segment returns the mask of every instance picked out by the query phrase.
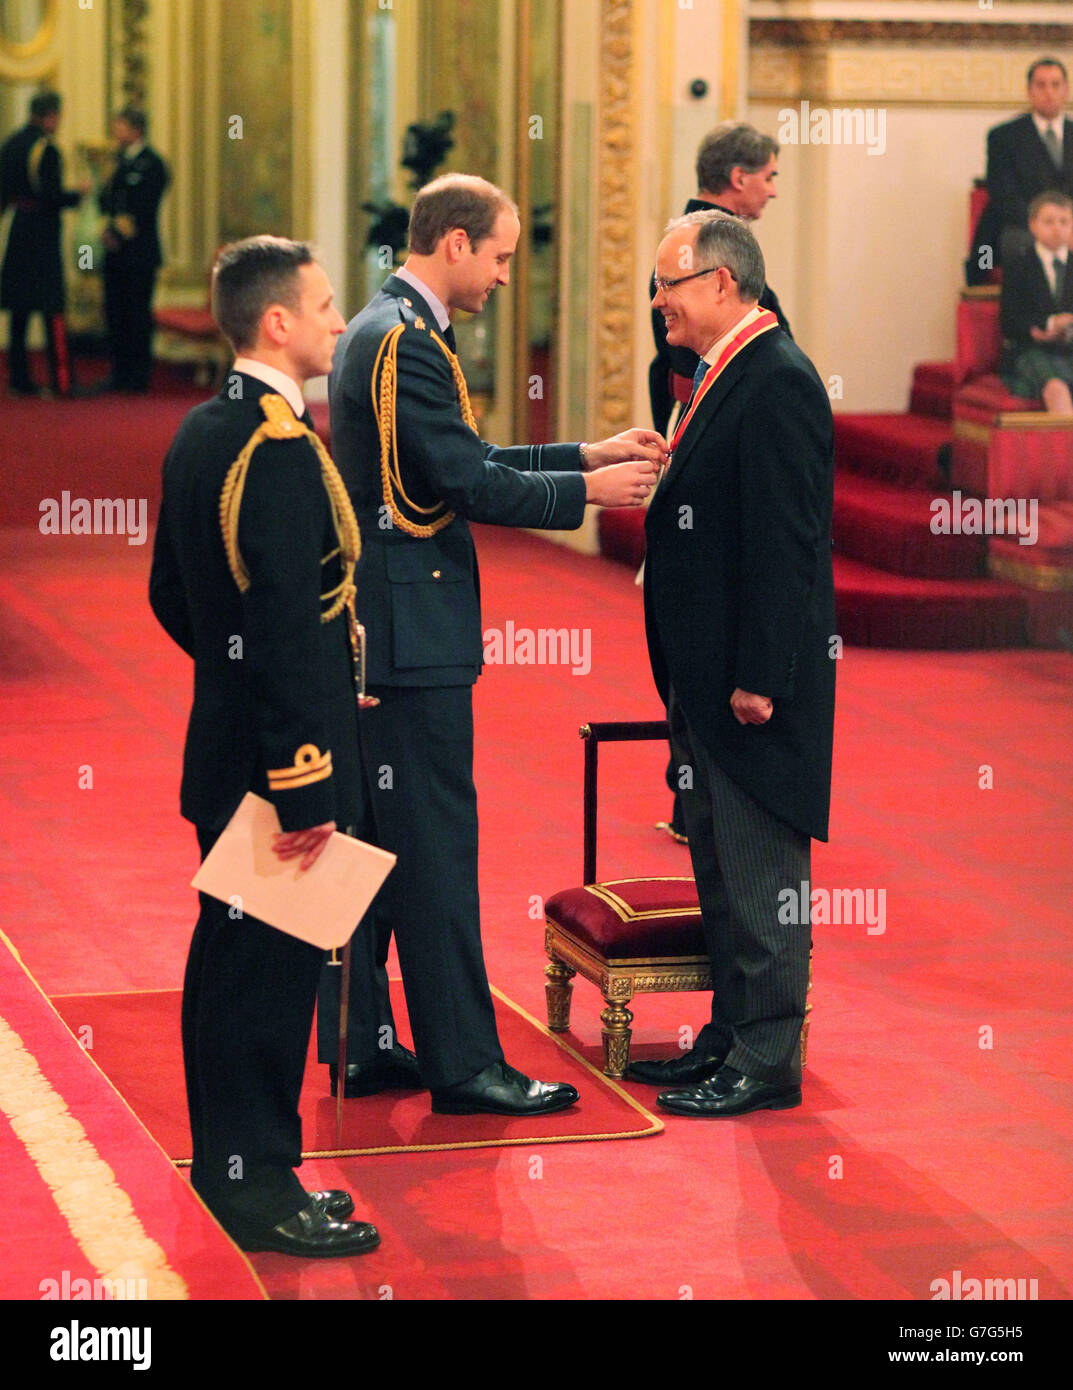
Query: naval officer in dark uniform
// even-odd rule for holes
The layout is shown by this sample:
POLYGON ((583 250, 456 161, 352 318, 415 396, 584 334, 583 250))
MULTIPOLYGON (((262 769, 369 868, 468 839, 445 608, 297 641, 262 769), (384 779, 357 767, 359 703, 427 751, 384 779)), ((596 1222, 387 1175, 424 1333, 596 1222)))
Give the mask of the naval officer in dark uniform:
POLYGON ((51 390, 63 394, 70 389, 70 370, 64 321, 65 289, 61 245, 61 210, 77 206, 83 192, 63 188, 63 159, 52 138, 61 118, 61 98, 54 92, 40 92, 31 99, 29 121, 0 147, 0 215, 10 206, 15 207, 0 275, 0 308, 9 310, 9 389, 12 394, 27 396, 42 394, 31 379, 26 339, 31 313, 40 312, 44 320, 51 390))
POLYGON ((168 184, 168 170, 161 156, 146 143, 146 116, 138 108, 126 107, 113 118, 113 133, 119 145, 116 167, 99 194, 99 207, 108 219, 103 235, 105 254, 103 274, 111 370, 105 389, 141 393, 148 389, 151 369, 152 299, 162 254, 157 222, 159 206, 168 184))
MULTIPOLYGON (((431 1089, 434 1112, 530 1114, 559 1110, 578 1099, 574 1087, 535 1081, 506 1064, 499 1041, 481 947, 477 872, 477 810, 473 776, 472 687, 483 664, 478 572, 469 521, 554 529, 578 527, 587 502, 639 506, 648 493, 665 446, 653 431, 633 430, 601 443, 495 448, 478 438, 449 319, 450 309, 479 312, 496 286, 506 284, 520 228, 516 207, 498 188, 474 176, 447 174, 422 188, 411 211, 409 259, 351 323, 337 345, 330 387, 333 450, 353 499, 365 545, 357 579, 359 615, 369 634, 367 687, 381 702, 359 721, 369 818, 359 834, 398 855, 397 864, 354 947, 346 1095, 368 1094, 383 1087, 422 1084, 431 1089), (394 931, 419 1066, 395 1041, 382 966, 394 931)), ((339 971, 329 966, 320 996, 320 1058, 330 1063, 335 1056, 339 971)))
MULTIPOLYGON (((239 356, 221 394, 187 414, 166 458, 150 585, 150 604, 166 631, 194 659, 194 698, 185 748, 181 813, 196 826, 202 856, 206 855, 248 790, 273 802, 282 828, 275 852, 310 868, 336 826, 344 828, 359 818, 357 714, 349 626, 360 536, 342 481, 309 425, 300 389, 306 379, 326 373, 343 320, 332 304, 331 285, 306 244, 259 236, 223 249, 213 275, 214 316, 239 356)), ((350 1255, 376 1247, 380 1236, 368 1223, 346 1221, 354 1203, 347 1192, 307 1193, 293 1171, 301 1163, 301 1128, 297 1107, 324 952, 203 894, 184 979, 182 1037, 193 1147, 192 1184, 215 1215, 243 1248, 310 1256, 350 1255)))

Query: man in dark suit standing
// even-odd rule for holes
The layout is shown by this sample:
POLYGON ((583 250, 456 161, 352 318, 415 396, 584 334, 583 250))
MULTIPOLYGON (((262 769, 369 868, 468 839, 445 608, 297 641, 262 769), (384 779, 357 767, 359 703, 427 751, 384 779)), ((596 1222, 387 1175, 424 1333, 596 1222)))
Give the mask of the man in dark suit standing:
MULTIPOLYGON (((300 391, 306 379, 328 372, 335 337, 344 328, 326 275, 305 244, 259 236, 223 249, 213 276, 213 315, 239 355, 220 395, 188 413, 167 455, 150 584, 151 607, 168 634, 194 659, 194 697, 184 756, 181 810, 195 826, 204 858, 248 790, 272 801, 282 826, 275 853, 309 869, 335 830, 360 818, 356 701, 348 619, 360 536, 342 482, 310 426, 300 391)), ((345 1221, 354 1204, 348 1192, 306 1192, 293 1171, 301 1163, 301 1127, 297 1109, 323 952, 203 893, 184 980, 182 1027, 185 1072, 193 1145, 192 1185, 228 1232, 244 1249, 312 1256, 353 1255, 376 1247, 380 1236, 368 1223, 345 1221)))
POLYGON ((10 393, 21 397, 43 394, 31 379, 26 343, 30 314, 39 311, 44 319, 51 391, 66 394, 72 386, 64 320, 65 288, 61 244, 61 210, 78 205, 84 193, 63 188, 63 159, 53 140, 61 115, 61 98, 54 92, 40 92, 30 100, 30 121, 0 146, 0 215, 10 206, 15 207, 0 275, 0 307, 10 312, 8 357, 10 393))
MULTIPOLYGON (((717 126, 701 141, 696 160, 698 194, 687 202, 685 214, 714 208, 750 221, 759 219, 768 201, 776 196, 778 142, 744 122, 728 121, 717 126)), ((654 428, 665 434, 674 402, 688 399, 698 359, 690 349, 669 344, 662 314, 653 309, 652 324, 656 353, 649 370, 649 388, 654 428)), ((766 283, 759 299, 760 307, 774 312, 782 328, 789 335, 790 326, 773 290, 766 283)), ((651 284, 649 294, 654 296, 655 288, 651 284)))
MULTIPOLYGON (((579 1095, 572 1086, 534 1081, 506 1063, 499 1042, 481 946, 477 875, 478 826, 473 764, 472 692, 483 658, 477 561, 469 521, 554 530, 579 526, 586 504, 641 505, 666 449, 653 431, 633 430, 602 442, 497 448, 479 439, 449 318, 450 310, 480 311, 495 287, 506 284, 520 228, 516 207, 499 189, 481 178, 450 173, 423 187, 415 201, 410 220, 408 260, 350 324, 337 346, 330 387, 333 449, 353 500, 365 543, 357 579, 359 615, 368 631, 367 688, 381 703, 364 714, 359 727, 370 817, 359 834, 398 855, 397 865, 354 944, 346 1095, 364 1095, 392 1086, 428 1086, 437 1113, 544 1114, 574 1103, 579 1095), (394 931, 418 1061, 396 1042, 383 968, 394 931)), ((333 1062, 340 972, 328 967, 318 1006, 321 1061, 333 1062)))
POLYGON ((675 433, 671 461, 646 513, 645 621, 653 673, 668 712, 677 764, 691 773, 682 799, 713 979, 712 1015, 690 1052, 667 1062, 635 1062, 628 1073, 636 1080, 685 1089, 660 1093, 659 1104, 679 1115, 722 1117, 800 1104, 800 1036, 805 1010, 811 932, 807 904, 803 922, 786 924, 783 894, 810 879, 810 837, 827 838, 834 701, 834 664, 829 653, 835 626, 830 540, 833 481, 833 425, 828 397, 812 364, 757 302, 765 284, 764 262, 755 238, 740 220, 706 211, 673 222, 658 251, 654 305, 666 319, 669 344, 691 348, 701 359, 694 395, 675 433))
MULTIPOLYGON (((759 220, 768 201, 776 196, 778 143, 746 122, 726 121, 713 128, 703 139, 696 156, 697 195, 686 203, 685 214, 714 209, 748 220, 759 220)), ((688 347, 669 345, 663 315, 653 308, 651 317, 656 353, 649 370, 649 390, 654 428, 666 434, 676 400, 680 405, 689 398, 699 358, 688 347)), ((665 777, 674 797, 670 822, 656 823, 676 840, 685 841, 686 833, 673 754, 665 777)), ((772 311, 787 334, 791 328, 773 290, 766 283, 759 299, 760 307, 772 311)), ((656 292, 652 282, 649 289, 650 299, 656 292)))
POLYGON ((1026 76, 1030 111, 990 129, 987 139, 987 183, 989 199, 975 231, 975 248, 965 265, 968 284, 985 282, 991 268, 1028 249, 1032 239, 1027 229, 1029 204, 1038 194, 1052 189, 1073 196, 1073 121, 1063 115, 1069 96, 1068 72, 1059 58, 1045 57, 1033 61, 1026 76))
POLYGON ((112 370, 105 389, 142 393, 148 389, 151 369, 152 321, 152 298, 162 254, 157 222, 159 205, 168 183, 168 171, 160 155, 146 143, 146 116, 141 110, 127 106, 114 117, 113 132, 119 147, 116 167, 99 194, 99 206, 108 219, 103 235, 105 250, 104 270, 105 308, 112 370))

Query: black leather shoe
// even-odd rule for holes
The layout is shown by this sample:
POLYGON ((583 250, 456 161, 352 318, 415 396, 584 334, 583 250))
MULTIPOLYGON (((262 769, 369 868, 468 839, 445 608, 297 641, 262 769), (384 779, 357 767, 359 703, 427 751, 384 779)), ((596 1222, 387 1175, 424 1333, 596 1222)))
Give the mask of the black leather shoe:
POLYGON ((494 1063, 465 1083, 432 1092, 432 1112, 443 1114, 463 1114, 486 1113, 510 1116, 520 1116, 546 1114, 561 1110, 577 1102, 580 1093, 571 1085, 563 1083, 545 1083, 531 1079, 505 1063, 494 1063))
POLYGON ((322 1190, 308 1192, 309 1201, 316 1203, 326 1215, 338 1221, 346 1220, 352 1213, 354 1209, 354 1201, 349 1192, 342 1190, 322 1190))
MULTIPOLYGON (((387 1050, 374 1061, 347 1065, 345 1075, 344 1098, 349 1099, 372 1095, 388 1089, 424 1090, 415 1053, 397 1043, 394 1048, 387 1050)), ((335 1096, 337 1092, 337 1066, 329 1064, 330 1093, 335 1096)))
POLYGON ((256 1236, 241 1239, 237 1242, 248 1252, 270 1251, 307 1258, 352 1256, 374 1250, 380 1243, 380 1235, 373 1225, 363 1222, 343 1222, 332 1219, 315 1200, 305 1208, 271 1229, 256 1236))
POLYGON ((657 1104, 675 1114, 694 1117, 732 1117, 763 1109, 780 1109, 793 1108, 801 1104, 801 1084, 774 1084, 748 1077, 725 1065, 716 1075, 687 1090, 664 1092, 657 1096, 657 1104))
POLYGON ((628 1079, 652 1085, 670 1086, 687 1085, 705 1080, 713 1076, 724 1064, 724 1056, 699 1053, 694 1049, 671 1059, 631 1062, 626 1073, 628 1079))

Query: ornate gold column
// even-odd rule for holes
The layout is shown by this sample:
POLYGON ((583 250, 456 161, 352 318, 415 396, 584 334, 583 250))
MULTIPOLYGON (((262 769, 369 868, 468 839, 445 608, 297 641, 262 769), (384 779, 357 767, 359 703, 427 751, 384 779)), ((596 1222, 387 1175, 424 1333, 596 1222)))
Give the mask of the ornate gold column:
POLYGON ((637 145, 638 13, 636 0, 600 0, 600 86, 597 113, 597 204, 595 298, 597 313, 595 352, 596 387, 593 435, 598 439, 630 426, 634 363, 634 306, 636 295, 636 203, 639 180, 637 145))

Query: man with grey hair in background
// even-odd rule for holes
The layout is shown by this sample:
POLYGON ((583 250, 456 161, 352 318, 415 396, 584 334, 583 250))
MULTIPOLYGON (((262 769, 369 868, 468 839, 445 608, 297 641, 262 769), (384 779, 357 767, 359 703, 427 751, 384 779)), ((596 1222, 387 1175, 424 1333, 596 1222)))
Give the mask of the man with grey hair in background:
POLYGON ((665 320, 668 344, 691 349, 700 359, 694 390, 672 440, 671 458, 646 516, 645 615, 652 670, 670 720, 672 751, 683 786, 683 808, 713 981, 712 1014, 690 1051, 666 1062, 634 1062, 630 1078, 667 1087, 657 1102, 674 1113, 712 1118, 797 1106, 801 1100, 800 1040, 808 985, 811 926, 807 910, 786 921, 785 892, 810 880, 810 839, 828 836, 835 669, 828 650, 835 625, 830 537, 833 483, 833 421, 826 390, 811 363, 761 304, 766 272, 758 243, 743 221, 709 210, 673 221, 657 252, 653 306, 665 320))
MULTIPOLYGON (((685 214, 716 209, 752 222, 760 218, 768 201, 776 196, 778 142, 745 122, 729 121, 719 124, 704 137, 696 156, 697 194, 686 203, 685 214)), ((662 315, 653 308, 652 322, 656 353, 650 367, 649 386, 654 428, 665 434, 675 400, 683 402, 688 398, 698 361, 695 352, 668 343, 662 315)), ((759 299, 760 307, 774 312, 783 330, 790 336, 790 325, 774 292, 765 283, 759 299)), ((652 284, 649 297, 656 292, 652 284)))

